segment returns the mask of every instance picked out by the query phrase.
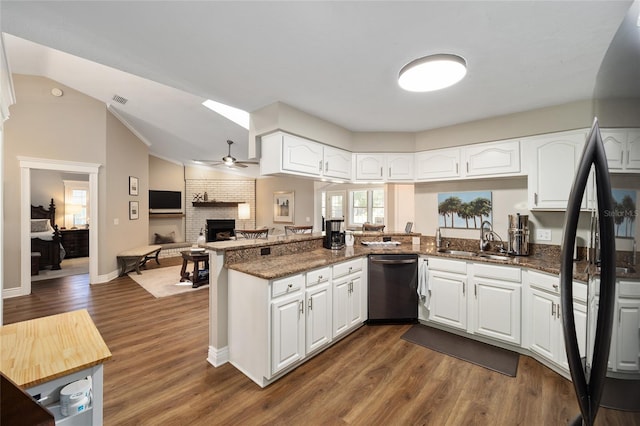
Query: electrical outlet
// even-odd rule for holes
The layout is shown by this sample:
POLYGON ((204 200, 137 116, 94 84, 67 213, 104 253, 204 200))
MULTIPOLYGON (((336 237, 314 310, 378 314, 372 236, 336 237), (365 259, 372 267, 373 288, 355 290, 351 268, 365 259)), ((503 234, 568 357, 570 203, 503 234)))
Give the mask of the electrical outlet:
POLYGON ((260 253, 263 256, 268 255, 272 254, 271 253, 270 247, 263 247, 265 248, 261 248, 260 253))
POLYGON ((537 229, 536 232, 536 241, 551 241, 552 237, 551 236, 551 230, 549 229, 537 229))

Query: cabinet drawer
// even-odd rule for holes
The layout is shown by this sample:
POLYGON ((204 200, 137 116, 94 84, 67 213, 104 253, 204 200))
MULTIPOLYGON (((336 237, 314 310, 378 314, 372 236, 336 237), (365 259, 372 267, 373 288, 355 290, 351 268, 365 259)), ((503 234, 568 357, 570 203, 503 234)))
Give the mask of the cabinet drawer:
POLYGON ((491 264, 479 263, 473 263, 473 275, 478 277, 491 278, 521 283, 521 269, 518 267, 499 266, 491 264))
POLYGON ((555 275, 544 274, 537 272, 529 270, 528 275, 529 286, 554 293, 559 294, 559 276, 555 275))
POLYGON ((308 287, 329 281, 331 277, 331 267, 325 267, 323 268, 317 269, 306 273, 306 286, 308 287))
POLYGON ((467 274, 467 266, 466 262, 462 261, 454 260, 439 258, 428 258, 428 265, 429 269, 461 274, 467 274))
POLYGON ((292 276, 272 281, 272 297, 274 298, 284 294, 291 293, 297 291, 301 289, 304 283, 304 276, 301 274, 292 276))
POLYGON ((574 281, 572 286, 573 290, 573 297, 574 301, 579 301, 583 303, 586 303, 587 299, 587 295, 588 291, 586 283, 578 282, 574 281))
POLYGON ((362 258, 356 259, 337 264, 333 266, 333 278, 339 278, 362 270, 362 258))
POLYGON ((640 281, 618 280, 619 290, 619 297, 625 297, 640 298, 640 281))

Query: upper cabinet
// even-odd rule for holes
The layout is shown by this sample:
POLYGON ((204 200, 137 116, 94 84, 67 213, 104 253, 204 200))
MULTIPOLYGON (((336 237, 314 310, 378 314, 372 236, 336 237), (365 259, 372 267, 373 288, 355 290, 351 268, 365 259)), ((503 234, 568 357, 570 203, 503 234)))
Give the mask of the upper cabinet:
POLYGON ((416 169, 416 178, 419 180, 436 180, 456 178, 460 177, 459 169, 460 159, 460 148, 448 148, 428 151, 418 152, 415 157, 416 169))
POLYGON ((608 168, 612 172, 640 173, 640 129, 602 129, 601 132, 607 158, 608 168))
POLYGON ((466 177, 483 177, 513 174, 519 174, 521 170, 520 161, 520 144, 516 139, 511 141, 507 141, 477 144, 464 147, 462 151, 465 166, 463 172, 466 177))
POLYGON ((520 159, 520 146, 518 140, 504 141, 477 144, 455 148, 440 149, 416 153, 416 176, 418 180, 425 181, 462 178, 493 177, 521 174, 520 159))
POLYGON ((358 153, 354 155, 355 175, 355 179, 359 181, 414 181, 414 153, 358 153))
MULTIPOLYGON (((529 209, 534 210, 566 210, 570 192, 581 156, 586 136, 586 131, 575 131, 539 136, 526 140, 526 156, 531 163, 528 175, 529 209)), ((586 209, 589 196, 583 196, 581 208, 586 209)))
POLYGON ((276 132, 268 135, 262 136, 261 149, 260 169, 262 175, 287 173, 315 177, 324 177, 350 180, 352 163, 351 156, 352 154, 348 151, 329 146, 293 135, 282 132, 276 132))

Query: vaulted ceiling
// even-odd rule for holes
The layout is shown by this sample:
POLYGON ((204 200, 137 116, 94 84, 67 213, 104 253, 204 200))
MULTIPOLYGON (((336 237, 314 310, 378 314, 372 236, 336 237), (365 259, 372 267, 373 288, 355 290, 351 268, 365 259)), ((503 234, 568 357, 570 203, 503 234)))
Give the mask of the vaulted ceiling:
POLYGON ((592 97, 598 69, 610 43, 632 1, 475 1, 277 2, 167 1, 53 2, 1 2, 1 22, 12 72, 45 76, 111 105, 112 110, 149 144, 152 154, 189 165, 193 158, 218 159, 227 153, 226 139, 236 140, 233 155, 246 160, 248 131, 203 107, 200 102, 208 98, 251 112, 278 101, 354 131, 418 131, 584 99, 592 97), (407 93, 397 86, 399 68, 414 59, 433 53, 455 53, 467 59, 469 75, 458 85, 434 93, 407 93), (113 101, 114 94, 129 100, 123 105, 113 101))

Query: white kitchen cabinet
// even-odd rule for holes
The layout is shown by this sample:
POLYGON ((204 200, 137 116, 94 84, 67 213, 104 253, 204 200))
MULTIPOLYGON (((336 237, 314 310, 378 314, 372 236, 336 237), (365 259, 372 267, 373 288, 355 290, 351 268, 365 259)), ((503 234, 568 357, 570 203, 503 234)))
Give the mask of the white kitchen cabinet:
MULTIPOLYGON (((564 371, 568 371, 568 364, 565 347, 560 298, 559 276, 541 273, 534 271, 528 271, 528 306, 529 312, 528 325, 529 349, 561 367, 564 371)), ((573 286, 574 297, 573 302, 573 312, 579 349, 581 356, 586 356, 587 352, 586 344, 587 332, 587 311, 585 303, 586 299, 586 285, 574 281, 573 286)))
POLYGON ((383 181, 385 178, 385 153, 354 153, 355 163, 355 179, 362 181, 383 181))
POLYGON ((419 152, 415 154, 415 171, 416 179, 420 181, 442 180, 456 178, 460 178, 460 163, 461 153, 460 148, 448 148, 419 152))
POLYGON ((414 181, 414 165, 415 161, 413 153, 388 153, 386 156, 386 168, 387 172, 386 179, 388 181, 414 181))
MULTIPOLYGON (((531 161, 528 177, 528 201, 530 210, 566 210, 569 196, 587 134, 582 131, 558 133, 531 138, 526 141, 527 151, 526 157, 531 161)), ((586 209, 588 206, 587 201, 589 196, 588 189, 590 185, 587 185, 587 193, 583 198, 581 208, 586 209)))
POLYGON ((341 263, 333 266, 333 338, 338 337, 359 326, 366 320, 365 306, 366 294, 364 288, 366 285, 363 280, 363 258, 353 260, 341 263))
POLYGON ((261 150, 260 169, 262 175, 279 174, 293 174, 314 177, 324 177, 350 180, 352 175, 351 170, 352 165, 351 152, 326 145, 297 136, 282 132, 276 132, 271 134, 262 136, 261 141, 261 150))
POLYGON ((611 172, 640 173, 640 129, 600 129, 607 158, 608 167, 611 172))
POLYGON ((352 179, 352 156, 351 152, 333 147, 329 146, 323 146, 323 160, 324 168, 321 174, 325 177, 341 179, 348 181, 352 179))
POLYGON ((355 179, 359 181, 407 181, 412 182, 414 179, 414 153, 356 153, 354 156, 355 179))
POLYGON ((324 349, 336 341, 333 337, 345 335, 361 326, 366 319, 365 304, 366 296, 365 263, 361 257, 336 264, 273 280, 264 279, 232 269, 228 269, 228 343, 230 363, 263 388, 324 349), (338 334, 334 332, 336 323, 341 323, 338 334))
POLYGON ((469 178, 474 177, 488 177, 506 175, 514 175, 519 174, 521 170, 520 161, 520 145, 518 140, 476 144, 463 147, 462 152, 465 166, 463 172, 464 176, 469 178))
POLYGON ((624 298, 617 299, 617 311, 615 315, 617 318, 615 333, 617 338, 615 348, 615 370, 623 372, 640 372, 640 299, 624 298))
POLYGON ((304 297, 301 291, 293 294, 286 296, 271 303, 271 333, 272 337, 271 350, 271 374, 274 375, 302 359, 305 355, 305 334, 304 297))
POLYGON ((466 262, 447 259, 429 258, 429 287, 430 291, 429 320, 445 325, 466 331, 467 327, 467 304, 466 289, 467 283, 466 266, 466 262))
POLYGON ((330 343, 332 339, 332 303, 331 270, 330 266, 306 273, 306 290, 305 294, 306 308, 306 315, 305 352, 308 354, 330 343))
POLYGON ((473 287, 473 302, 469 308, 473 314, 472 329, 474 333, 520 346, 521 340, 521 277, 520 268, 508 267, 474 262, 472 283, 473 287))

